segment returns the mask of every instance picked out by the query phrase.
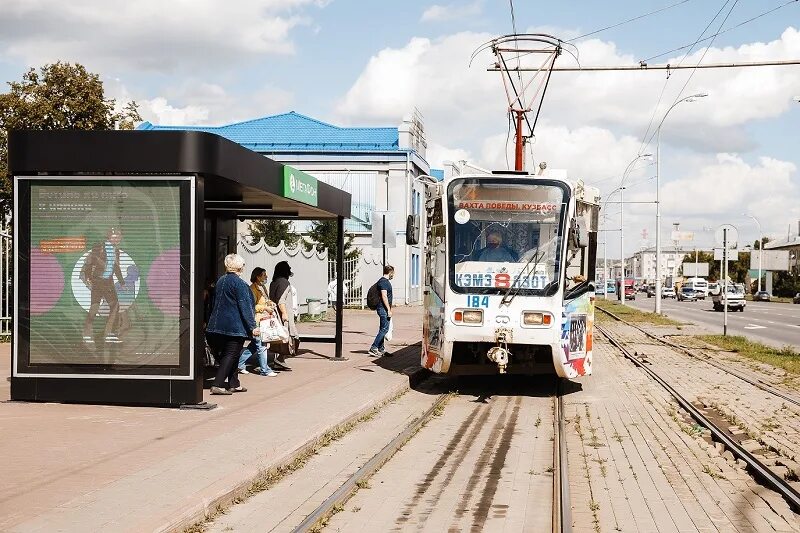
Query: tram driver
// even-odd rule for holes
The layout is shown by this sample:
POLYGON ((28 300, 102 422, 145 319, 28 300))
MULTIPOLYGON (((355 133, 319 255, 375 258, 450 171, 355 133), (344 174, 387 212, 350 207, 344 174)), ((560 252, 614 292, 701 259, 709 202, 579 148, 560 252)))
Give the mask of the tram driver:
POLYGON ((503 245, 503 237, 501 232, 496 230, 491 230, 487 233, 486 240, 486 246, 478 251, 477 257, 478 261, 487 262, 518 262, 519 258, 518 254, 508 247, 503 245))

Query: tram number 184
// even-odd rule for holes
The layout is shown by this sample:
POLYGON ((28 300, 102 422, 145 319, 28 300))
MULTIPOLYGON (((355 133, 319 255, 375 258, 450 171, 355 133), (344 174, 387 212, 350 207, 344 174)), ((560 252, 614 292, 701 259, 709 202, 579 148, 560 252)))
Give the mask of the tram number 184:
POLYGON ((474 308, 488 308, 489 304, 489 296, 469 295, 467 297, 467 307, 474 308))

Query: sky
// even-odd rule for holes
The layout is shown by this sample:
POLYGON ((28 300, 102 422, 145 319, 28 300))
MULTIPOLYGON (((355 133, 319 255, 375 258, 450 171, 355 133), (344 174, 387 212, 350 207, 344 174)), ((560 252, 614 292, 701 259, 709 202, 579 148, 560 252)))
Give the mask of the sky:
MULTIPOLYGON (((541 2, 529 0, 380 1, 330 0, 71 0, 0 0, 0 80, 19 80, 25 70, 59 60, 82 63, 102 77, 108 95, 121 102, 136 100, 144 119, 161 124, 224 124, 293 110, 341 126, 396 126, 416 108, 423 117, 430 165, 440 168, 443 160, 467 160, 484 168, 499 169, 513 165, 513 147, 508 141, 507 100, 500 74, 486 70, 495 60, 488 50, 470 60, 474 50, 491 39, 514 32, 546 33, 570 42, 582 66, 656 64, 727 63, 800 59, 800 0, 670 0, 541 2), (658 10, 655 14, 584 37, 588 33, 658 10), (729 30, 690 49, 674 50, 720 31, 729 30), (776 7, 775 12, 747 21, 776 7)), ((800 102, 800 65, 739 69, 630 72, 553 72, 526 161, 531 170, 543 162, 600 189, 603 199, 608 256, 620 256, 619 190, 626 168, 635 160, 624 181, 625 254, 654 244, 656 186, 654 157, 636 157, 657 151, 652 134, 673 102, 691 94, 708 93, 707 97, 675 105, 662 125, 660 190, 663 241, 668 245, 674 222, 695 238, 680 244, 688 249, 713 246, 715 229, 724 222, 737 227, 742 245, 758 239, 757 219, 764 234, 776 240, 798 233, 800 222, 800 102)), ((576 60, 564 52, 555 66, 576 66, 576 60)), ((523 66, 533 65, 528 57, 519 60, 523 66)))

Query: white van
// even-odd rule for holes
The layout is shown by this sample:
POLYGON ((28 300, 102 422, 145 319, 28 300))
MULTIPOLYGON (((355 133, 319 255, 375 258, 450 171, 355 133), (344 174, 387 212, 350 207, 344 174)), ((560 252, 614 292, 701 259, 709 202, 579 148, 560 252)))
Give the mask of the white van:
POLYGON ((693 289, 698 293, 698 298, 703 299, 708 296, 709 290, 709 285, 707 281, 702 278, 695 277, 687 279, 684 283, 682 287, 688 287, 693 289))

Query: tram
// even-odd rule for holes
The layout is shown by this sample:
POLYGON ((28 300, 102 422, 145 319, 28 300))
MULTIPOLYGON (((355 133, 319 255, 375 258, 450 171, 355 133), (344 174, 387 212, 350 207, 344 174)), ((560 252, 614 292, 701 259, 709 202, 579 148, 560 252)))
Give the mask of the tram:
POLYGON ((456 176, 442 182, 426 184, 426 216, 424 222, 425 272, 422 366, 438 373, 453 375, 514 374, 554 374, 567 379, 591 374, 595 291, 594 285, 599 207, 599 190, 560 178, 510 171, 488 174, 456 176))

